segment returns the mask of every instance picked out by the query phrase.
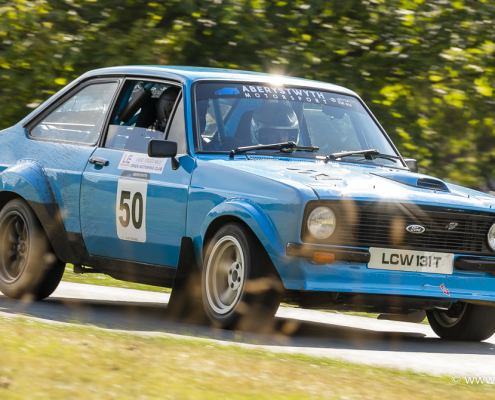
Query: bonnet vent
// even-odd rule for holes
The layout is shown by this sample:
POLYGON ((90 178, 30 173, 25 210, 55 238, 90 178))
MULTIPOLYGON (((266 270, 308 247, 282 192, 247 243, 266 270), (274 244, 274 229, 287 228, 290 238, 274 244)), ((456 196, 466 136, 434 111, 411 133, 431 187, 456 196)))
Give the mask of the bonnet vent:
POLYGON ((419 178, 417 181, 417 187, 423 188, 426 189, 442 191, 449 191, 448 187, 442 181, 434 179, 426 178, 419 178))
POLYGON ((448 186, 441 180, 424 175, 419 175, 414 173, 389 170, 391 171, 382 171, 379 173, 370 173, 370 174, 395 181, 409 186, 436 191, 445 192, 450 192, 448 186))

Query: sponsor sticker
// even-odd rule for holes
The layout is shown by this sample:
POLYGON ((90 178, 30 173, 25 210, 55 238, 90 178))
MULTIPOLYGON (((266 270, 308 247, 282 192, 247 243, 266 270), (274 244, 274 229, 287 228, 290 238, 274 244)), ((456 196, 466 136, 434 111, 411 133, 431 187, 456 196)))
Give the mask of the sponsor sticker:
POLYGON ((446 287, 443 283, 440 286, 441 290, 442 288, 443 293, 449 296, 450 296, 449 290, 446 287))
POLYGON ((216 83, 210 84, 206 83, 198 86, 196 90, 197 101, 208 100, 214 98, 243 98, 253 100, 271 100, 297 102, 311 103, 323 106, 325 105, 354 111, 366 114, 368 114, 358 100, 350 96, 342 95, 312 88, 294 88, 279 86, 263 85, 251 84, 247 83, 243 84, 230 84, 226 86, 216 83))
POLYGON ((228 87, 215 91, 215 95, 236 95, 240 94, 239 90, 235 87, 234 88, 228 87))
POLYGON ((162 174, 168 158, 152 158, 142 153, 126 152, 123 155, 119 164, 118 169, 123 170, 143 172, 149 173, 162 174))
POLYGON ((124 171, 118 182, 116 202, 116 226, 119 239, 129 241, 146 243, 146 216, 148 183, 150 178, 150 174, 130 171, 124 171))

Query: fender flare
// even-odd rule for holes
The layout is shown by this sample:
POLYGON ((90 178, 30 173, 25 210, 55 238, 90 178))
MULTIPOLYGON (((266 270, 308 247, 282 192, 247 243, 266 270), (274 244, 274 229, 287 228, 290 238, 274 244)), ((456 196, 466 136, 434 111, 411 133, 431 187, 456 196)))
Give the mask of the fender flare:
POLYGON ((272 261, 276 258, 284 258, 285 254, 283 245, 281 240, 269 218, 260 207, 246 199, 230 199, 221 203, 212 209, 207 215, 200 229, 200 241, 195 240, 195 249, 198 265, 202 267, 203 253, 203 246, 207 230, 214 221, 221 217, 234 217, 242 221, 252 230, 267 252, 272 261))
POLYGON ((6 169, 0 174, 1 190, 15 193, 22 197, 29 202, 35 202, 43 204, 48 204, 55 203, 55 198, 52 191, 44 169, 36 160, 25 159, 17 161, 17 163, 6 169))
POLYGON ((57 203, 47 176, 43 166, 36 161, 31 159, 23 159, 0 173, 0 194, 7 192, 16 194, 28 202, 40 221, 58 258, 64 262, 71 262, 74 258, 74 251, 69 240, 68 235, 63 222, 61 212, 57 203))

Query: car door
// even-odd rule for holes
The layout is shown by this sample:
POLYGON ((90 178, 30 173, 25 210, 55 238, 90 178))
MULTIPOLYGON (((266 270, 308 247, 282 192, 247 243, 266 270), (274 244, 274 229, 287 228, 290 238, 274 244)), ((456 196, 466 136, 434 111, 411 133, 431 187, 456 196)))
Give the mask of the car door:
POLYGON ((157 265, 177 267, 181 240, 185 234, 187 198, 194 161, 187 153, 184 108, 184 103, 179 88, 173 111, 164 132, 158 130, 156 108, 166 90, 175 87, 169 83, 129 80, 123 87, 108 127, 105 143, 94 152, 84 172, 81 187, 81 224, 84 241, 91 256, 105 257, 157 265), (147 154, 147 144, 151 138, 159 139, 172 138, 178 142, 178 153, 179 167, 173 170, 170 159, 150 158, 147 154))
POLYGON ((42 187, 53 194, 56 203, 49 206, 58 208, 67 236, 58 227, 47 231, 50 238, 58 243, 63 243, 63 248, 56 251, 65 260, 77 260, 85 254, 80 225, 80 187, 82 175, 88 159, 93 153, 101 131, 118 91, 121 79, 110 77, 82 81, 32 118, 20 133, 23 139, 18 146, 2 150, 17 160, 25 162, 32 160, 42 168, 44 173, 37 180, 42 187), (43 175, 48 181, 48 187, 42 179, 43 175), (69 241, 67 245, 65 235, 69 241))

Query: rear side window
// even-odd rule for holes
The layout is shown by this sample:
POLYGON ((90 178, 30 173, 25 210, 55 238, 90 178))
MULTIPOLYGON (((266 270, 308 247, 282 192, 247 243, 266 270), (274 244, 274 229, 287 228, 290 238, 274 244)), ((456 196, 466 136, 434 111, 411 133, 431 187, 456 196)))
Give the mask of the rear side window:
POLYGON ((30 135, 37 138, 65 141, 86 144, 95 144, 98 140, 104 121, 105 116, 118 86, 117 82, 92 84, 82 89, 47 116, 31 130, 30 135))

